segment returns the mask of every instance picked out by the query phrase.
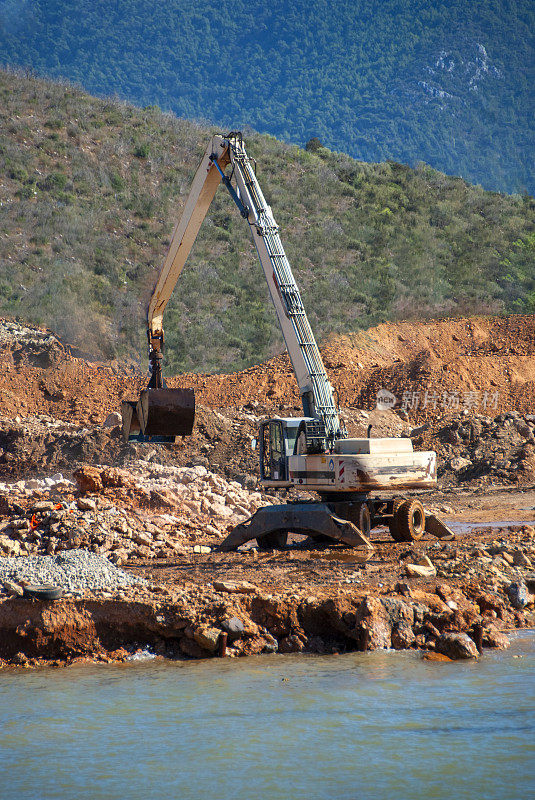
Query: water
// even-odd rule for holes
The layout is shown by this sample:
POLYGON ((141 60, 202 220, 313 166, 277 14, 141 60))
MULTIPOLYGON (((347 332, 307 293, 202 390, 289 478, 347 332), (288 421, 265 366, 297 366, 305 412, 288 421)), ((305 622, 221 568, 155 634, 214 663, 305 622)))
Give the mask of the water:
POLYGON ((5 800, 86 800, 160 800, 232 800, 310 800, 321 799, 388 800, 519 800, 535 796, 535 633, 516 634, 510 651, 486 653, 480 662, 435 663, 422 661, 418 653, 357 653, 336 657, 270 656, 239 660, 175 663, 156 661, 137 662, 116 666, 79 666, 58 670, 0 672, 0 799, 5 800))

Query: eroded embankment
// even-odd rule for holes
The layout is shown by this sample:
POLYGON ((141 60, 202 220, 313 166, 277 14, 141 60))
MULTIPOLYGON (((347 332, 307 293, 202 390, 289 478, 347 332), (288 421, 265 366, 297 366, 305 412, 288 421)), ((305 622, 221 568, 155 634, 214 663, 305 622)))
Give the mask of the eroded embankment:
MULTIPOLYGON (((495 317, 388 323, 357 333, 332 338, 322 346, 322 354, 330 379, 337 390, 341 406, 374 408, 377 389, 389 389, 401 400, 406 392, 414 417, 435 419, 462 406, 469 395, 470 412, 495 413, 504 410, 530 411, 535 397, 535 316, 518 315, 504 318, 495 317)), ((119 409, 121 400, 137 396, 147 377, 118 363, 98 364, 73 357, 50 331, 0 320, 0 391, 5 415, 27 415, 42 412, 66 421, 85 424, 103 421, 109 412, 119 409)), ((170 378, 170 386, 192 386, 199 402, 210 408, 260 407, 271 410, 299 403, 296 381, 288 358, 285 354, 240 372, 223 375, 191 374, 170 378)))
POLYGON ((44 601, 12 596, 0 603, 0 654, 3 664, 34 665, 50 662, 69 663, 79 659, 123 660, 137 650, 149 647, 158 655, 174 658, 201 658, 279 652, 327 653, 361 650, 418 648, 452 658, 468 658, 477 656, 476 643, 488 647, 507 647, 508 641, 502 630, 529 626, 530 615, 497 594, 470 585, 461 590, 442 583, 412 589, 408 583, 399 583, 394 591, 336 590, 328 595, 272 594, 246 582, 214 582, 213 586, 191 588, 180 597, 165 588, 153 585, 139 592, 140 599, 93 599, 44 601))

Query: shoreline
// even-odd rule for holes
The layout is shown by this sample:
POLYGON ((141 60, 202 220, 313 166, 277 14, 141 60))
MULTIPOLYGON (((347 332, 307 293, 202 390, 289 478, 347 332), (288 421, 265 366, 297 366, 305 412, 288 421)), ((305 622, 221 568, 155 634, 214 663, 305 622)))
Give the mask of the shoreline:
POLYGON ((409 579, 389 588, 364 587, 333 590, 320 597, 304 593, 274 594, 246 582, 216 581, 211 586, 193 586, 179 597, 172 589, 152 584, 120 598, 91 598, 44 601, 12 596, 0 602, 0 668, 15 667, 67 666, 79 662, 120 662, 130 660, 134 653, 146 650, 168 659, 201 659, 219 657, 241 657, 266 653, 329 654, 382 649, 417 649, 437 660, 478 657, 477 646, 503 648, 509 647, 508 631, 535 627, 533 601, 524 609, 515 608, 504 596, 473 584, 458 588, 439 581, 416 586, 409 579))
POLYGON ((120 661, 145 648, 168 658, 238 657, 266 653, 335 653, 381 649, 418 649, 437 659, 476 658, 483 647, 508 647, 506 631, 535 626, 535 490, 504 487, 494 494, 478 490, 439 490, 425 495, 426 508, 445 515, 445 521, 461 532, 442 541, 428 535, 413 542, 393 542, 386 529, 371 530, 372 552, 331 542, 311 544, 291 536, 287 548, 265 552, 248 544, 238 552, 219 552, 218 547, 230 524, 271 499, 198 467, 176 468, 147 462, 134 472, 87 466, 74 472, 75 484, 58 475, 47 488, 34 478, 12 487, 4 499, 0 562, 0 665, 64 665, 81 659, 120 661), (63 597, 55 602, 23 598, 23 584, 48 583, 63 588, 63 597))

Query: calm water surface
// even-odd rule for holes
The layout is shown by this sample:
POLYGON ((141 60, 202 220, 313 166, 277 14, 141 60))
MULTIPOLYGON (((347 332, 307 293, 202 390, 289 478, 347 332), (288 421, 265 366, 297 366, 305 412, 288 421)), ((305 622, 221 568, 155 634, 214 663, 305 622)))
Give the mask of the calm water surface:
POLYGON ((175 663, 150 662, 113 666, 79 666, 58 670, 0 672, 0 799, 81 800, 144 799, 213 800, 312 800, 316 798, 394 799, 513 800, 535 797, 535 633, 515 635, 511 649, 503 653, 486 653, 480 663, 424 663, 416 653, 362 653, 335 657, 269 656, 240 660, 175 663))

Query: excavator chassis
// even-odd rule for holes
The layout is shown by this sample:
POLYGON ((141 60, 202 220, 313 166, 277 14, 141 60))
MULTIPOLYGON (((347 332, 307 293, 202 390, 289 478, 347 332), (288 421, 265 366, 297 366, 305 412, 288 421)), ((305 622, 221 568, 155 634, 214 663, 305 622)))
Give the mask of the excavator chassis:
POLYGON ((235 550, 241 545, 255 538, 261 547, 271 542, 275 543, 278 537, 280 544, 288 531, 313 537, 322 537, 327 536, 335 541, 343 543, 351 547, 364 547, 373 551, 373 546, 364 534, 351 522, 338 517, 331 511, 326 503, 290 503, 290 504, 262 507, 247 521, 236 526, 218 548, 223 551, 235 550))
POLYGON ((367 535, 370 529, 382 525, 387 525, 398 542, 420 538, 426 532, 440 539, 453 540, 455 536, 445 523, 433 514, 424 511, 419 501, 400 497, 393 499, 368 499, 358 502, 343 500, 338 501, 294 503, 262 507, 252 517, 236 526, 219 546, 220 551, 236 551, 239 546, 255 539, 261 549, 278 549, 285 546, 288 532, 305 535, 321 541, 327 538, 350 547, 363 548, 370 552, 375 549, 367 535), (403 506, 411 512, 422 509, 417 533, 412 537, 408 534, 402 539, 395 535, 395 520, 403 506), (361 521, 364 532, 350 518, 361 521))

